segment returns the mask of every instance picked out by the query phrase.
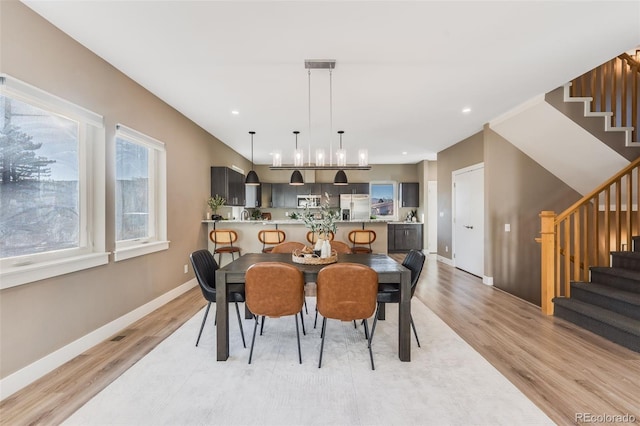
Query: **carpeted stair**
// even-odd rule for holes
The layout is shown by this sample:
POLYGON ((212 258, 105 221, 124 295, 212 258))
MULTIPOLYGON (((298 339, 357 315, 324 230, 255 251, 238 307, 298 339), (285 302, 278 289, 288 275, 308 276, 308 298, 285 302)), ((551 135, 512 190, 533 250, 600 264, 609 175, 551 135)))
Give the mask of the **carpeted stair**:
POLYGON ((611 252, 612 267, 590 267, 591 277, 590 282, 571 282, 571 298, 558 297, 554 299, 554 315, 569 321, 623 346, 640 353, 640 238, 634 237, 633 252, 611 252))

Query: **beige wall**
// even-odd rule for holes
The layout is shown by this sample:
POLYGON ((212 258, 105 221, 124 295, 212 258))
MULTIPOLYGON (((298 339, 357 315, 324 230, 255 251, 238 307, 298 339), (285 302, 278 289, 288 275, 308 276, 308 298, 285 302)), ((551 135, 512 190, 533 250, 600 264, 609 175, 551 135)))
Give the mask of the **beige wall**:
POLYGON ((540 306, 540 246, 534 239, 540 236, 540 225, 539 212, 545 210, 562 211, 579 199, 580 195, 487 126, 484 131, 485 197, 485 275, 493 277, 493 285, 508 292, 540 306), (511 232, 505 232, 504 224, 510 224, 511 232))
POLYGON ((106 195, 107 251, 114 250, 114 185, 113 138, 115 123, 122 123, 166 143, 167 153, 168 213, 168 237, 171 242, 169 250, 57 277, 0 291, 0 374, 3 378, 144 304, 193 278, 190 265, 188 274, 183 274, 183 265, 188 263, 188 254, 207 245, 206 226, 200 223, 206 210, 205 202, 210 190, 209 166, 236 164, 249 170, 249 162, 108 64, 58 30, 18 1, 0 1, 0 71, 104 116, 107 140, 106 158, 107 180, 106 195))
POLYGON ((437 255, 451 260, 452 240, 452 172, 459 169, 483 162, 484 158, 483 149, 484 144, 482 132, 479 132, 464 140, 438 153, 437 171, 438 191, 438 244, 437 255))

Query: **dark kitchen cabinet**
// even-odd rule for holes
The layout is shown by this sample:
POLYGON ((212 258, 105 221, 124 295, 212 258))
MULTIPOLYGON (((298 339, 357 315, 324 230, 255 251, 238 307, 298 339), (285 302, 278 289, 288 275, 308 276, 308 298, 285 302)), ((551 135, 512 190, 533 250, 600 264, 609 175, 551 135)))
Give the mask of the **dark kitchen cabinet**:
POLYGON ((344 188, 341 192, 341 193, 346 194, 369 194, 369 183, 351 183, 345 186, 341 187, 344 188))
POLYGON ((211 197, 218 195, 226 199, 225 205, 230 206, 245 206, 245 190, 244 175, 234 170, 227 167, 211 167, 211 197))
POLYGON ((297 208, 297 203, 298 187, 296 186, 290 185, 287 183, 272 183, 272 203, 274 208, 297 208))
POLYGON ((321 195, 321 184, 317 183, 306 183, 303 185, 298 186, 294 186, 297 190, 297 195, 303 195, 301 196, 312 195, 321 195))
POLYGON ((333 185, 333 183, 321 183, 321 189, 322 203, 326 202, 325 194, 329 195, 329 205, 331 208, 335 208, 339 207, 340 203, 340 195, 342 186, 337 185, 333 185))
POLYGON ((400 202, 401 207, 419 207, 419 183, 408 182, 400 183, 400 192, 399 196, 400 202))
POLYGON ((404 224, 388 224, 388 253, 401 252, 407 252, 412 249, 423 250, 423 224, 413 223, 408 223, 404 224))

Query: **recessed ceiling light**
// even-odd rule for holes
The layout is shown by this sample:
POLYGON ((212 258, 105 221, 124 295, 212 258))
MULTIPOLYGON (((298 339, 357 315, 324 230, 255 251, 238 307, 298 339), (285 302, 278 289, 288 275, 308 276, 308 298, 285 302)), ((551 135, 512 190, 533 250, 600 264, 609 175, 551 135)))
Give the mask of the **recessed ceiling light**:
POLYGON ((407 155, 407 151, 403 151, 402 154, 403 155, 407 155))
POLYGON ((466 113, 470 113, 471 112, 471 108, 470 107, 466 107, 464 108, 463 108, 462 112, 466 114, 466 113))
POLYGON ((232 109, 231 114, 235 115, 239 115, 239 111, 235 110, 233 110, 232 109))

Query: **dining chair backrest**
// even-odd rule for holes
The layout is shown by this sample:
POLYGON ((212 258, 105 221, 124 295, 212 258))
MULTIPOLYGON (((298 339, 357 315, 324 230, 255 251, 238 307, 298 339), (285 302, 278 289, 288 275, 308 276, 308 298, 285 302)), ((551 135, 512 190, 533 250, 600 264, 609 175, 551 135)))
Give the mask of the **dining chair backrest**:
POLYGON ((316 243, 319 237, 324 239, 328 239, 329 241, 333 241, 335 236, 333 232, 329 231, 328 233, 322 233, 314 231, 309 231, 306 235, 307 241, 312 244, 316 243))
POLYGON ((411 295, 413 298, 417 285, 417 283, 422 272, 426 257, 423 252, 412 248, 403 261, 402 265, 411 270, 411 295))
POLYGON ((365 319, 371 317, 376 309, 378 286, 378 274, 370 267, 360 264, 346 262, 328 265, 319 271, 317 279, 317 302, 318 312, 326 318, 336 319, 344 321, 349 321, 365 319))
POLYGON ((296 242, 290 241, 292 242, 286 242, 275 245, 271 251, 271 253, 291 253, 295 250, 300 250, 304 248, 306 246, 302 243, 296 242))
POLYGON ((271 251, 273 246, 281 243, 286 240, 286 234, 284 231, 276 229, 272 229, 268 230, 262 230, 258 232, 258 239, 263 245, 262 252, 267 253, 271 251), (267 245, 271 246, 271 247, 267 247, 267 245))
POLYGON ((245 276, 245 285, 246 305, 253 314, 274 317, 278 317, 297 314, 301 311, 304 301, 304 281, 303 274, 299 269, 292 265, 280 262, 259 262, 249 267, 245 276))
POLYGON ((215 229, 210 232, 210 237, 211 241, 217 245, 232 244, 237 241, 238 237, 237 233, 233 230, 227 229, 215 229))
POLYGON ((194 272, 204 297, 208 301, 215 302, 216 296, 216 288, 215 273, 219 266, 211 253, 207 249, 203 249, 191 253, 190 258, 194 272))
POLYGON ((353 230, 349 232, 348 237, 350 242, 354 244, 369 244, 373 243, 376 239, 376 233, 372 230, 364 229, 362 230, 353 230))
POLYGON ((352 250, 350 246, 347 244, 343 242, 334 240, 330 242, 331 248, 337 252, 335 253, 342 254, 352 254, 352 250))

